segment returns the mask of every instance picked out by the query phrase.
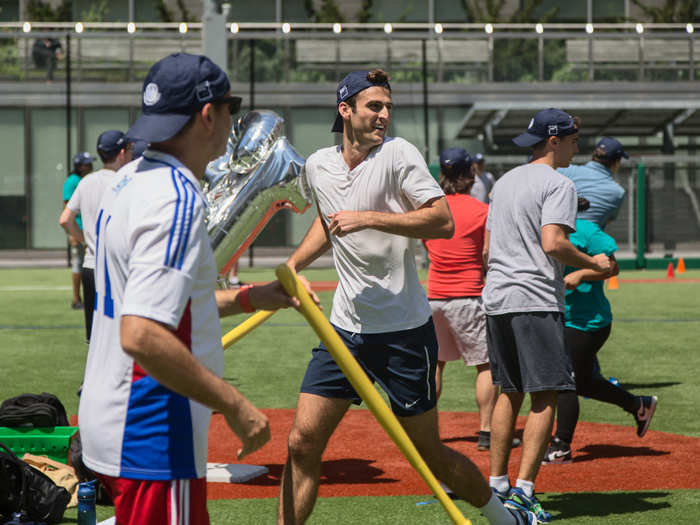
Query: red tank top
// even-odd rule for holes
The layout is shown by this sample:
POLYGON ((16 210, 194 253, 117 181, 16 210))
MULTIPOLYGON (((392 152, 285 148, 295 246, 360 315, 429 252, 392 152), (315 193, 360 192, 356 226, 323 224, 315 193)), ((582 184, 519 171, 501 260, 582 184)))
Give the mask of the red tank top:
POLYGON ((482 255, 488 206, 466 194, 454 194, 446 196, 455 224, 455 233, 451 239, 432 239, 423 241, 428 251, 430 262, 428 274, 428 298, 439 299, 470 296, 480 296, 484 285, 484 271, 482 261, 482 255))

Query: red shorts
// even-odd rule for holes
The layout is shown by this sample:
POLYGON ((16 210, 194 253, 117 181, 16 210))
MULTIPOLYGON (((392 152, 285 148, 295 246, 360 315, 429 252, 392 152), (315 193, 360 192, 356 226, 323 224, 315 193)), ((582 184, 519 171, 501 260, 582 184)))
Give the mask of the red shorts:
POLYGON ((115 504, 116 525, 210 525, 209 517, 206 505, 206 478, 158 481, 116 478, 99 474, 97 475, 115 504))

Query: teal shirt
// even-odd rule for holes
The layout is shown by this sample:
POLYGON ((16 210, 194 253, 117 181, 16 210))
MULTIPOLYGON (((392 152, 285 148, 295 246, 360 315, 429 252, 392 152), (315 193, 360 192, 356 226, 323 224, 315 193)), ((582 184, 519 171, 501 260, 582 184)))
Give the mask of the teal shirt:
MULTIPOLYGON (((66 203, 69 201, 74 192, 81 180, 80 176, 72 172, 68 177, 64 183, 63 188, 63 199, 66 203)), ((82 224, 81 215, 77 214, 76 218, 76 222, 82 231, 82 224)))
MULTIPOLYGON (((585 331, 597 331, 612 323, 612 314, 609 303, 604 293, 604 281, 584 281, 574 290, 567 290, 565 297, 565 322, 566 326, 585 331)), ((617 251, 617 246, 615 240, 607 234, 595 223, 587 220, 576 219, 576 232, 570 235, 570 240, 576 248, 591 256, 602 253, 611 255, 617 251)), ((566 265, 564 275, 577 270, 578 269, 566 265)))

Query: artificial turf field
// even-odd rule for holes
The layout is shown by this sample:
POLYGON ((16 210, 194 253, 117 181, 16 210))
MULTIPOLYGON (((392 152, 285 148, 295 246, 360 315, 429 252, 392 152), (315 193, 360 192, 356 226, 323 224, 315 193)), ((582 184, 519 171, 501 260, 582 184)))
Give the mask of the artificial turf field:
MULTIPOLYGON (((696 412, 700 389, 697 373, 700 368, 700 317, 697 298, 700 294, 700 271, 689 271, 670 282, 632 283, 625 279, 664 279, 665 270, 621 273, 619 289, 608 293, 615 317, 612 334, 599 356, 604 374, 617 376, 623 385, 634 393, 653 393, 659 397, 659 406, 651 430, 700 438, 700 426, 696 412)), ((76 389, 81 380, 86 352, 82 312, 70 310, 69 269, 0 270, 0 340, 4 377, 0 385, 0 400, 25 392, 51 391, 62 400, 69 414, 77 413, 76 389)), ((266 324, 227 351, 225 377, 260 407, 293 409, 302 374, 317 337, 295 310, 276 313, 266 324)), ((550 492, 539 495, 544 507, 562 524, 606 523, 617 524, 700 523, 700 478, 693 489, 669 490, 550 492)), ((415 505, 430 498, 427 487, 420 495, 398 496, 320 498, 309 523, 323 524, 450 523, 439 504, 415 505)), ((275 498, 258 498, 209 501, 212 523, 262 524, 275 522, 275 498)), ((452 363, 445 371, 445 389, 438 408, 451 412, 477 412, 473 397, 473 369, 452 363)), ((581 421, 625 426, 633 434, 631 418, 617 408, 585 399, 581 404, 581 421)), ((668 486, 668 473, 661 469, 648 469, 624 474, 625 480, 640 478, 640 486, 648 487, 650 478, 660 480, 660 486, 668 486)), ((272 279, 272 270, 240 272, 243 282, 272 279)), ((486 524, 477 511, 461 501, 457 505, 474 524, 486 524)), ((335 277, 331 270, 312 270, 305 273, 310 280, 328 281, 335 277)), ((700 439, 688 468, 697 473, 700 439)), ((225 332, 243 318, 226 318, 222 324, 225 332)), ((331 292, 320 292, 327 313, 330 309, 331 292)), ((110 507, 99 507, 98 519, 112 516, 110 507)), ((75 510, 67 510, 63 523, 75 523, 75 510)), ((611 471, 611 478, 622 473, 611 471)))

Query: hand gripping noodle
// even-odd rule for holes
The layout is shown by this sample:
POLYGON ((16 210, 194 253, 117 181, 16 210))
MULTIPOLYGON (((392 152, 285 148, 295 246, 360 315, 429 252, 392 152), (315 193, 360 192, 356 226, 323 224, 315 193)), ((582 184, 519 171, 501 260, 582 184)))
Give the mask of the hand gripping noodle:
POLYGON ((275 212, 286 207, 301 214, 310 206, 310 193, 300 175, 305 161, 282 134, 283 119, 274 112, 266 110, 256 110, 243 115, 232 127, 224 155, 209 163, 205 172, 203 190, 209 201, 210 207, 206 222, 219 273, 225 274, 254 240, 275 212))

